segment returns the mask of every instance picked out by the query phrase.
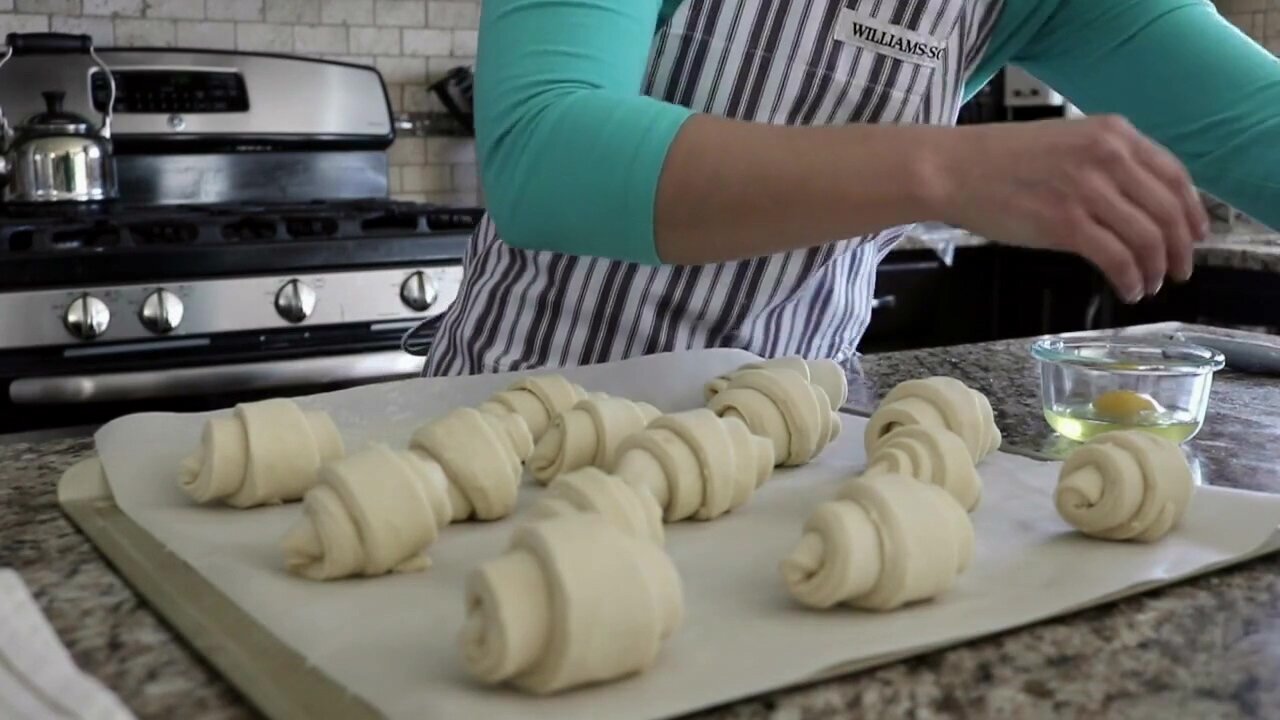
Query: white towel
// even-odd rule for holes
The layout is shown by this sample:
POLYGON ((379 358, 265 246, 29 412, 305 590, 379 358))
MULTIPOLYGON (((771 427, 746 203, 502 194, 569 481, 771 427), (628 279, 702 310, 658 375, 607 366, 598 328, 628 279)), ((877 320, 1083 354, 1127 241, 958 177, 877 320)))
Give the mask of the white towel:
POLYGON ((78 668, 44 616, 19 575, 11 569, 0 569, 0 718, 19 720, 134 720, 134 716, 110 690, 78 668))

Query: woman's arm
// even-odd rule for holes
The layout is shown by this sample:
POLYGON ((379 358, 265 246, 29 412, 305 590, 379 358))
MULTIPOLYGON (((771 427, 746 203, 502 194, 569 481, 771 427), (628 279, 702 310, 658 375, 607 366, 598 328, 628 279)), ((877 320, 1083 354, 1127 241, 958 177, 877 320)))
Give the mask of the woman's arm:
POLYGON ((1144 138, 1107 119, 966 130, 919 126, 863 125, 789 128, 715 118, 641 95, 660 0, 487 0, 481 26, 476 88, 478 157, 489 208, 506 242, 518 247, 649 263, 697 264, 738 259, 803 248, 931 218, 964 227, 996 241, 1061 249, 1082 254, 1103 269, 1124 296, 1135 298, 1159 286, 1168 266, 1178 275, 1189 273, 1190 238, 1203 216, 1182 168, 1144 138), (1102 181, 1129 177, 1159 209, 1129 206, 1102 181))
POLYGON ((881 126, 829 128, 787 128, 715 118, 640 94, 659 11, 660 0, 486 0, 478 50, 476 91, 478 156, 489 209, 505 240, 514 246, 642 262, 695 264, 743 258, 842 239, 925 218, 932 173, 926 138, 937 137, 937 129, 881 126))
MULTIPOLYGON (((1198 185, 1271 226, 1280 228, 1280 60, 1222 18, 1208 0, 1056 0, 1053 12, 1012 59, 1071 100, 1086 113, 1120 113, 1130 120, 1137 128, 1174 152, 1187 166, 1198 185)), ((1043 0, 1007 0, 1011 5, 1043 0)))

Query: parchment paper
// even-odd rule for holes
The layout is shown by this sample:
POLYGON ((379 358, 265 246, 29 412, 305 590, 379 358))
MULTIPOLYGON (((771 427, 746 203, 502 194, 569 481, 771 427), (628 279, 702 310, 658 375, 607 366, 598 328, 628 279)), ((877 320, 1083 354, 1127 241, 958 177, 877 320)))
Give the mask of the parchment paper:
MULTIPOLYGON (((284 572, 277 542, 300 514, 300 504, 244 511, 194 506, 175 484, 178 463, 196 444, 206 415, 145 414, 118 419, 98 432, 96 445, 120 509, 338 683, 394 718, 448 717, 647 718, 671 716, 809 680, 826 673, 1009 629, 1087 606, 1140 587, 1154 587, 1280 547, 1280 497, 1199 487, 1184 523, 1162 542, 1150 545, 1098 542, 1075 535, 1056 515, 1051 496, 1059 465, 996 453, 979 468, 985 483, 982 503, 973 516, 977 539, 977 560, 952 591, 939 600, 883 615, 843 609, 816 613, 793 604, 778 576, 777 563, 796 542, 807 514, 863 463, 861 418, 845 417, 843 435, 817 461, 803 468, 778 471, 745 507, 713 522, 668 525, 667 547, 685 582, 686 622, 664 648, 654 669, 630 680, 538 699, 472 683, 457 661, 456 636, 463 619, 463 581, 471 567, 502 552, 520 514, 498 523, 450 525, 429 552, 435 564, 422 573, 324 583, 296 579, 284 572)), ((416 425, 462 403, 474 405, 511 382, 511 375, 455 379, 414 379, 300 399, 301 403, 331 411, 351 450, 374 438, 402 445, 416 425)), ((700 406, 703 381, 753 358, 737 351, 716 350, 662 355, 564 371, 587 388, 650 401, 666 412, 700 406)), ((522 509, 541 491, 529 483, 521 491, 522 509)))

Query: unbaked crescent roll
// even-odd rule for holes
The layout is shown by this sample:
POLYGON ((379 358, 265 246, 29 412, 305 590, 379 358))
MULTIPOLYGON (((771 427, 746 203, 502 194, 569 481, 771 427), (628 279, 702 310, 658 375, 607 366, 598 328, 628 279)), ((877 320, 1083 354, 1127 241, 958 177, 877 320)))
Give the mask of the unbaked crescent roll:
POLYGON ((930 425, 902 425, 881 438, 870 455, 865 475, 889 473, 908 476, 920 481, 940 486, 949 493, 969 512, 975 509, 981 496, 982 484, 966 445, 960 437, 942 427, 930 425))
POLYGON ((508 551, 473 570, 466 583, 466 619, 459 640, 463 664, 471 675, 489 684, 508 682, 530 693, 549 694, 584 685, 609 681, 644 671, 655 662, 664 640, 673 634, 683 619, 683 601, 680 579, 669 557, 655 544, 622 532, 595 513, 576 513, 545 519, 515 529, 508 551))
POLYGON ((1072 452, 1061 467, 1054 502, 1059 513, 1066 521, 1086 535, 1109 540, 1155 541, 1165 536, 1184 516, 1194 489, 1194 478, 1182 450, 1174 443, 1141 430, 1103 433, 1072 452))
POLYGON ((612 467, 615 451, 624 438, 641 430, 661 413, 651 405, 622 398, 608 396, 601 398, 588 398, 580 401, 553 421, 551 426, 536 444, 527 464, 534 479, 544 485, 558 475, 587 466, 612 467))
POLYGON ((375 576, 391 572, 421 571, 429 565, 423 551, 436 540, 440 530, 452 520, 453 508, 445 474, 438 464, 418 453, 393 450, 382 444, 374 444, 321 468, 319 483, 308 491, 303 501, 303 515, 281 542, 287 569, 312 580, 328 580, 356 575, 375 576))
POLYGON ((880 474, 854 480, 843 487, 840 499, 821 504, 806 523, 801 541, 779 567, 784 582, 795 599, 809 607, 828 608, 840 603, 867 610, 892 610, 909 603, 931 599, 947 591, 972 560, 975 535, 968 516, 955 500, 939 487, 898 475, 880 474))
POLYGON ((910 380, 900 383, 889 392, 871 417, 866 427, 864 442, 869 454, 883 436, 900 426, 921 424, 944 427, 963 439, 975 464, 1000 447, 1001 435, 994 421, 991 405, 984 395, 954 378, 937 376, 929 378, 910 380))
POLYGON ((316 481, 319 468, 324 463, 343 456, 342 439, 328 414, 322 411, 302 411, 292 400, 281 398, 236 405, 231 416, 210 417, 204 428, 200 447, 182 462, 179 473, 179 485, 199 504, 220 500, 233 507, 245 508, 300 499, 316 481))
POLYGON ((616 527, 631 535, 662 545, 664 541, 661 510, 653 496, 645 489, 629 485, 620 478, 595 467, 584 467, 555 478, 528 512, 532 518, 543 518, 579 512, 597 512, 616 527))
POLYGON ((728 385, 730 377, 736 372, 749 369, 786 369, 799 373, 809 382, 821 388, 827 396, 831 407, 837 409, 842 408, 847 400, 848 392, 847 380, 844 371, 837 362, 827 359, 807 360, 799 356, 785 356, 746 364, 726 374, 713 379, 704 386, 704 394, 707 401, 711 400, 728 385))
POLYGON ((712 398, 708 407, 721 417, 735 417, 743 421, 753 433, 772 440, 776 464, 787 466, 801 465, 809 462, 838 436, 841 426, 840 418, 832 409, 826 394, 799 374, 789 369, 744 369, 731 374, 725 387, 712 398))
MULTIPOLYGON (((534 441, 538 441, 559 415, 587 396, 584 389, 559 375, 535 375, 520 378, 506 390, 497 393, 479 407, 480 411, 496 414, 512 413, 523 418, 534 441)), ((527 454, 520 459, 527 459, 527 454)))
POLYGON ((441 419, 428 423, 415 431, 410 442, 410 449, 423 453, 442 467, 449 482, 458 492, 454 499, 456 519, 492 520, 504 517, 514 509, 522 473, 521 458, 527 457, 533 445, 528 429, 520 415, 508 413, 492 414, 465 407, 453 410, 441 419))
POLYGON ((700 520, 714 519, 744 504, 758 487, 771 475, 774 459, 771 440, 752 435, 746 425, 736 418, 722 418, 704 408, 659 416, 644 430, 625 439, 619 449, 613 472, 630 485, 647 489, 662 507, 667 523, 692 518, 700 520))

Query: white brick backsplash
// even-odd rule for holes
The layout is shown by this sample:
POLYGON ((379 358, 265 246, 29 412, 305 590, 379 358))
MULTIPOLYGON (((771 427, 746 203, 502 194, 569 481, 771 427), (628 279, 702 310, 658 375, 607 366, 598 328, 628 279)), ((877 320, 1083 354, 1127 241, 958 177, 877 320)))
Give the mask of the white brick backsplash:
POLYGON ((1243 14, 1234 14, 1226 16, 1226 19, 1231 22, 1244 32, 1257 39, 1261 39, 1265 37, 1265 13, 1245 13, 1243 14))
POLYGON ((401 84, 424 83, 427 78, 427 63, 424 58, 416 57, 377 57, 374 64, 382 74, 385 82, 392 84, 401 84))
POLYGON ((427 192, 419 202, 425 202, 439 205, 452 206, 463 206, 474 205, 476 202, 476 192, 427 192))
POLYGON ((50 29, 54 32, 77 34, 87 34, 92 37, 95 47, 102 47, 115 44, 115 39, 113 22, 110 18, 102 17, 81 17, 53 16, 50 20, 50 29))
POLYGON ((0 15, 0 36, 13 32, 21 33, 38 32, 47 32, 50 28, 48 15, 16 14, 11 13, 0 15))
POLYGON ((388 151, 390 164, 399 166, 420 165, 426 163, 426 142, 424 138, 414 137, 402 137, 395 140, 388 151))
POLYGON ((404 110, 411 112, 440 112, 445 109, 436 96, 430 93, 426 84, 416 84, 404 86, 404 110))
POLYGON ((293 52, 293 38, 292 27, 288 25, 268 23, 236 23, 236 45, 239 50, 269 52, 293 52))
POLYGON ((1280 36, 1280 10, 1273 6, 1273 9, 1269 9, 1264 16, 1264 27, 1261 31, 1266 39, 1274 39, 1280 36))
POLYGON ((106 15, 128 17, 138 17, 142 15, 143 9, 143 0, 84 0, 83 7, 85 15, 106 15))
MULTIPOLYGON (((480 0, 0 0, 0 33, 53 31, 91 35, 98 46, 174 46, 301 54, 360 65, 372 65, 381 71, 393 111, 444 112, 443 104, 428 90, 430 81, 455 67, 472 65, 477 52, 480 0)), ((470 138, 409 136, 398 139, 389 150, 388 185, 393 197, 412 201, 475 205, 479 193, 474 141, 470 138)), ((1233 0, 1239 8, 1217 4, 1232 21, 1258 38, 1271 40, 1280 34, 1280 0, 1233 0)))
POLYGON ((148 46, 171 47, 176 44, 176 23, 171 20, 149 19, 117 19, 114 25, 116 43, 122 46, 148 46))
POLYGON ((420 27, 427 25, 426 0, 375 0, 375 24, 382 27, 391 26, 420 27))
POLYGON ((438 137, 427 138, 426 158, 428 163, 437 164, 453 164, 476 163, 474 141, 468 138, 438 137))
POLYGON ((235 23, 229 22, 199 21, 180 21, 177 25, 177 41, 179 46, 194 48, 231 49, 236 49, 236 40, 235 23))
POLYGON ((374 24, 374 10, 373 0, 321 0, 321 22, 328 24, 369 25, 374 24))
POLYGON ((16 0, 16 10, 21 13, 44 14, 79 15, 81 11, 81 0, 16 0))
POLYGON ((326 59, 353 64, 372 66, 374 62, 373 56, 360 55, 334 54, 322 56, 326 59))
POLYGON ((473 57, 477 54, 478 34, 477 30, 453 30, 452 54, 456 56, 465 57, 473 57))
POLYGON ((265 0, 265 18, 269 22, 312 24, 320 23, 320 9, 319 0, 265 0))
POLYGON ((206 7, 207 18, 213 20, 258 21, 264 19, 264 0, 208 0, 206 7))
POLYGON ((1222 13, 1236 13, 1261 10, 1265 10, 1268 4, 1268 0, 1216 0, 1215 4, 1222 13))
POLYGON ((204 19, 204 0, 147 0, 144 4, 144 15, 149 18, 200 19, 204 19))
POLYGON ((428 6, 428 26, 436 28, 471 29, 478 28, 479 24, 480 4, 473 2, 458 2, 450 0, 432 0, 428 6))
POLYGON ((447 55, 451 52, 452 44, 452 35, 448 30, 428 29, 404 29, 403 34, 404 54, 422 56, 447 55))
POLYGON ((401 32, 398 28, 350 27, 349 32, 349 51, 353 53, 366 53, 376 55, 399 55, 401 51, 401 32))
POLYGON ((428 76, 433 79, 445 74, 454 68, 461 66, 474 66, 474 57, 432 57, 428 59, 428 76))
POLYGON ((466 164, 457 164, 452 166, 452 186, 455 190, 464 191, 473 191, 479 187, 477 166, 473 163, 466 164))
POLYGON ((307 54, 334 53, 348 53, 347 28, 339 26, 296 26, 294 30, 294 40, 295 52, 307 54))
POLYGON ((401 167, 401 188, 407 192, 423 192, 444 191, 452 188, 452 181, 451 166, 445 165, 419 165, 401 167))

